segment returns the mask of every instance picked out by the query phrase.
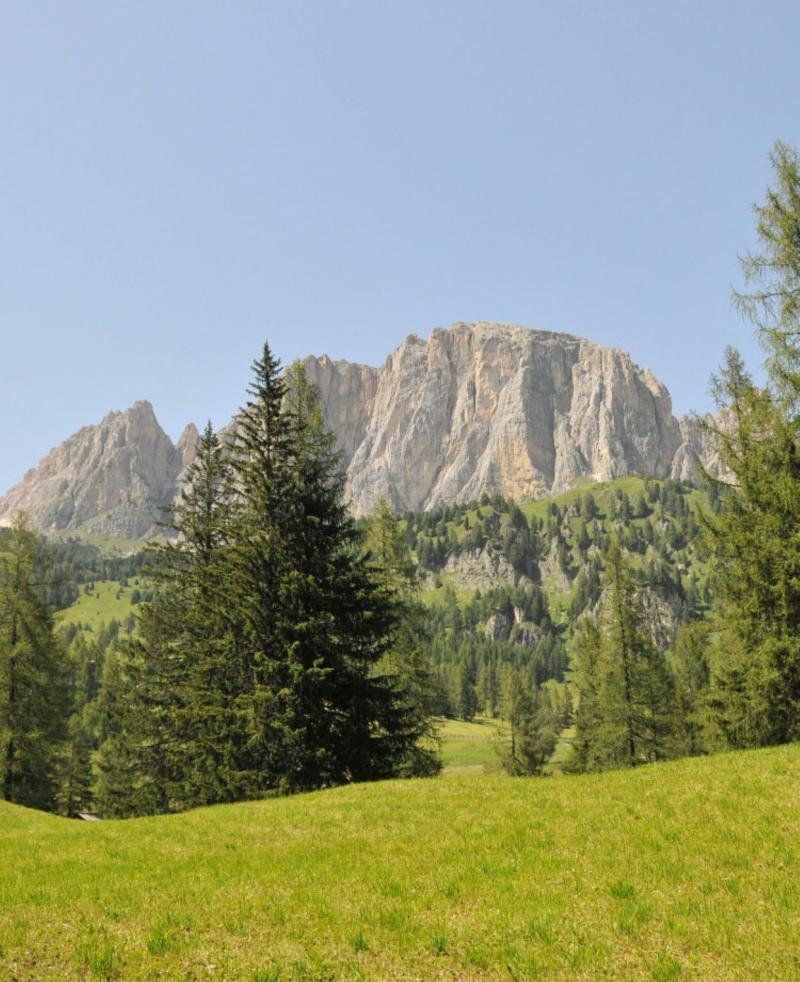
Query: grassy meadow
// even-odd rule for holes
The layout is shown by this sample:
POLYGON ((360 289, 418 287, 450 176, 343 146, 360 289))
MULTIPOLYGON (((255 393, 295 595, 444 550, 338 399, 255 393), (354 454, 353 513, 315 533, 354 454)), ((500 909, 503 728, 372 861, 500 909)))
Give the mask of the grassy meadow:
POLYGON ((94 631, 115 619, 123 623, 135 609, 132 600, 134 589, 142 589, 139 578, 132 578, 127 587, 121 587, 117 580, 96 581, 88 595, 83 587, 79 597, 71 606, 58 612, 56 616, 59 625, 77 624, 86 626, 94 631))
POLYGON ((208 808, 179 815, 114 822, 80 823, 0 803, 0 977, 307 979, 342 978, 541 978, 592 977, 672 979, 798 978, 800 972, 800 747, 792 746, 669 763, 602 775, 525 779, 455 770, 437 779, 350 786, 291 798, 208 808))
POLYGON ((441 753, 444 769, 470 768, 482 771, 499 769, 500 763, 499 745, 500 741, 499 720, 478 717, 471 721, 455 719, 437 719, 438 734, 441 741, 441 753))

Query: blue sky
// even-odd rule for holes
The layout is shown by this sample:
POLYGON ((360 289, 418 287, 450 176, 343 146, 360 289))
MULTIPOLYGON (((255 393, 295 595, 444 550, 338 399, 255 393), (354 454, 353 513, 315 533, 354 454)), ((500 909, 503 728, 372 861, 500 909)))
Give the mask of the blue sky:
POLYGON ((571 332, 626 350, 669 385, 677 411, 708 408, 707 381, 729 342, 759 360, 749 329, 731 310, 730 287, 738 281, 737 254, 755 246, 751 208, 769 183, 768 151, 776 138, 800 145, 800 4, 775 0, 576 2, 360 0, 317 2, 20 2, 0 5, 0 341, 2 350, 0 488, 7 487, 72 430, 146 397, 173 438, 187 421, 225 423, 241 400, 252 358, 266 336, 284 360, 316 352, 377 364, 406 336, 460 320, 491 319, 571 332))

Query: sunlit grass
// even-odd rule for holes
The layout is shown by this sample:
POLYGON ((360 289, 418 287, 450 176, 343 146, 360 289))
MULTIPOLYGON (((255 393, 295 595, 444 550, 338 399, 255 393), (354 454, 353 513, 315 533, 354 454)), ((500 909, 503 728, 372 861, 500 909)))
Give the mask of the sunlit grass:
POLYGON ((441 746, 442 761, 445 768, 468 767, 484 770, 497 770, 500 765, 500 757, 498 751, 500 724, 498 720, 479 717, 471 721, 448 719, 440 719, 437 723, 441 746))
POLYGON ((103 623, 108 624, 113 618, 123 623, 135 609, 132 600, 134 589, 142 589, 138 579, 131 578, 127 587, 121 587, 117 580, 98 581, 92 585, 91 593, 87 594, 83 585, 78 599, 73 605, 57 613, 57 621, 60 625, 77 624, 88 625, 93 631, 97 631, 103 623))
POLYGON ((354 786, 290 798, 199 810, 181 815, 123 822, 79 823, 0 804, 0 977, 270 978, 595 978, 707 979, 796 978, 800 973, 800 747, 792 747, 669 763, 598 776, 531 779, 453 772, 437 779, 354 786))

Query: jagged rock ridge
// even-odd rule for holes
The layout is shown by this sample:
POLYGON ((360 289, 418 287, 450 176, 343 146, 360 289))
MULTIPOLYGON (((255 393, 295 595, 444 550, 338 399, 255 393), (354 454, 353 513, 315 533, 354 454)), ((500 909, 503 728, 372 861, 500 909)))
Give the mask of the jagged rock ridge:
MULTIPOLYGON (((626 352, 605 348, 582 337, 482 322, 434 330, 427 342, 412 334, 377 368, 310 356, 304 362, 309 378, 319 387, 328 424, 336 431, 347 471, 347 492, 356 514, 367 514, 383 496, 398 510, 431 508, 445 502, 477 499, 484 491, 521 499, 567 489, 581 479, 605 480, 631 473, 655 476, 691 476, 696 454, 713 465, 714 449, 692 420, 674 418, 668 389, 649 371, 636 366, 626 352)), ((109 414, 100 424, 81 429, 43 459, 0 502, 0 525, 23 508, 39 528, 83 530, 134 538, 152 535, 160 506, 172 502, 179 491, 181 472, 192 459, 199 434, 191 424, 175 446, 160 427, 149 403, 139 402, 125 412, 109 414)))

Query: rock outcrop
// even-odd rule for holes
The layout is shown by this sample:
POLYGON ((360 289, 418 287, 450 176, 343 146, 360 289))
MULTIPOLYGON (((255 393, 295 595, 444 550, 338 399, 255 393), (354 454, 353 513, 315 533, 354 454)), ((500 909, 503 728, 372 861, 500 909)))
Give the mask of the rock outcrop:
POLYGON ((731 422, 729 414, 718 413, 701 416, 684 416, 679 418, 679 424, 683 441, 674 458, 671 469, 671 477, 678 479, 698 480, 703 470, 712 476, 724 480, 730 475, 719 457, 719 443, 714 434, 714 429, 723 429, 731 422))
MULTIPOLYGON (((650 371, 636 366, 626 352, 603 347, 583 338, 508 325, 481 322, 434 330, 427 342, 411 334, 379 369, 310 355, 304 362, 310 380, 319 387, 327 423, 336 431, 347 476, 347 492, 356 515, 368 514, 383 496, 396 510, 429 509, 446 502, 472 500, 487 492, 522 499, 567 489, 580 479, 606 480, 632 473, 662 477, 692 477, 696 456, 705 464, 715 460, 714 443, 693 419, 675 419, 668 390, 650 371)), ((9 522, 14 513, 23 508, 40 529, 80 529, 130 538, 151 534, 160 506, 175 500, 182 471, 193 458, 199 434, 190 424, 175 446, 159 426, 149 403, 139 402, 125 412, 109 414, 99 425, 83 428, 50 454, 0 501, 0 524, 9 522)), ((472 572, 488 578, 508 572, 483 568, 472 572)))

